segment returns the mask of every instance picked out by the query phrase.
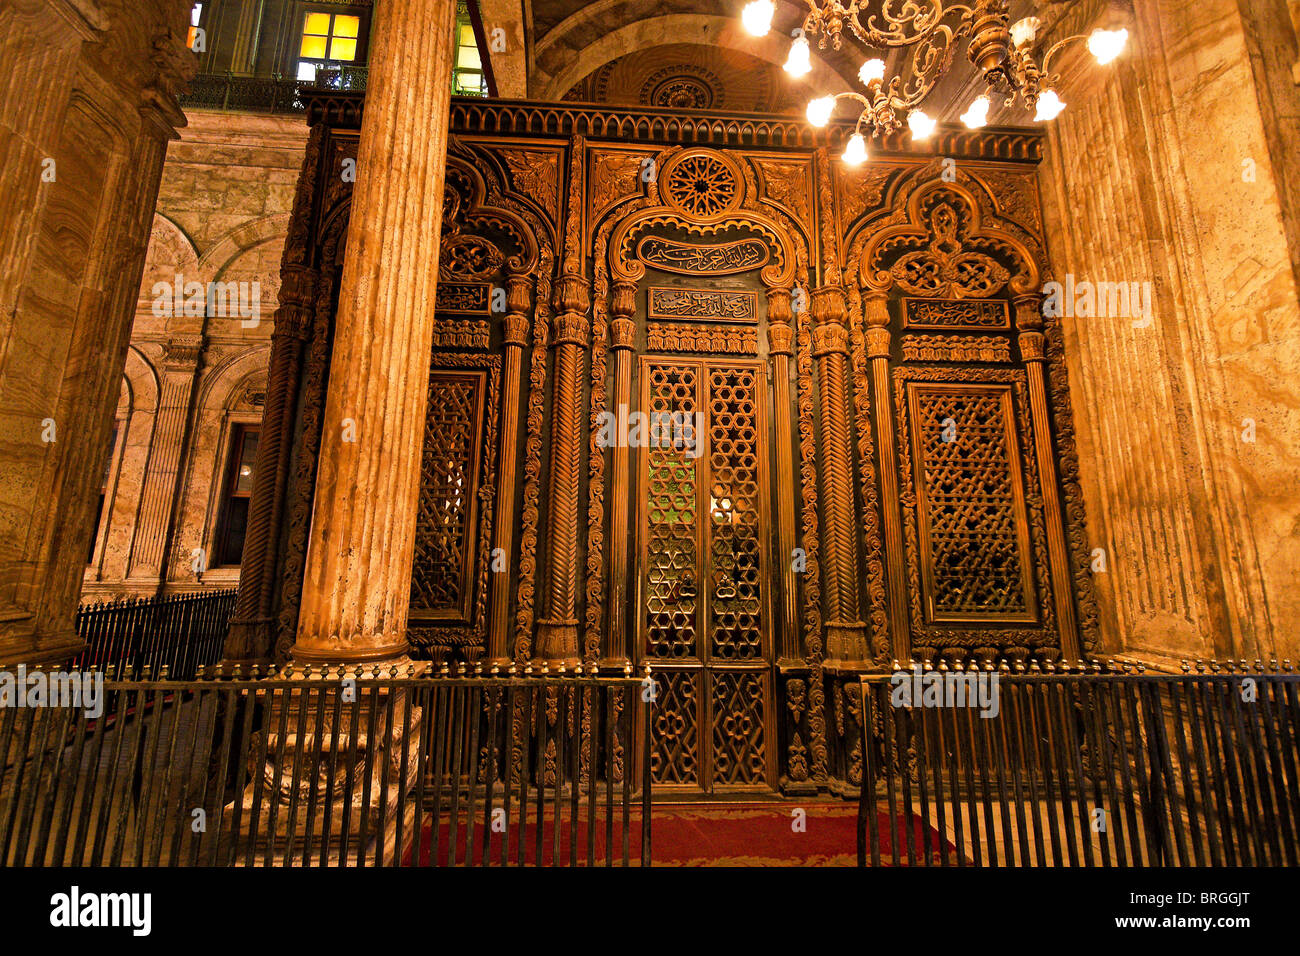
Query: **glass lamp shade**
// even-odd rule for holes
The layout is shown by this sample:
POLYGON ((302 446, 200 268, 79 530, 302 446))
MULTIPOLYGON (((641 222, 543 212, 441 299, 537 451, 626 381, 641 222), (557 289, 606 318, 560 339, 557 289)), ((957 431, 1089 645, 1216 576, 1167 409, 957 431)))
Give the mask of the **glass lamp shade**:
POLYGON ((742 9, 742 23, 747 32, 754 36, 759 37, 767 35, 770 30, 772 21, 775 11, 775 4, 769 0, 753 0, 742 9))
POLYGON ((806 113, 808 121, 815 127, 825 127, 829 121, 835 105, 835 99, 831 96, 825 96, 813 100, 809 102, 806 113))
POLYGON ((791 46, 788 58, 784 66, 785 71, 795 77, 801 77, 811 71, 810 46, 807 39, 801 36, 796 38, 791 46))

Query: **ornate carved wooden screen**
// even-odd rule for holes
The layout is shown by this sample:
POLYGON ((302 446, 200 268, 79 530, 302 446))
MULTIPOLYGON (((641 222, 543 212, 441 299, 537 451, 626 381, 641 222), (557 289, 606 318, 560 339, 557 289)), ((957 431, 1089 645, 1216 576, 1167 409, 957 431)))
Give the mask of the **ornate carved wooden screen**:
MULTIPOLYGON (((645 357, 640 364, 641 408, 660 429, 642 449, 640 515, 641 654, 661 676, 654 721, 653 773, 657 784, 682 784, 706 790, 771 784, 771 644, 767 464, 770 453, 764 368, 758 362, 645 357)), ((704 350, 694 332, 693 338, 651 341, 650 348, 704 350)))
MULTIPOLYGON (((414 653, 495 665, 650 667, 656 684, 654 777, 665 785, 705 791, 756 788, 853 790, 862 772, 852 674, 917 659, 992 661, 1089 652, 1094 623, 1060 331, 1039 307, 1046 264, 1033 169, 1041 148, 1037 133, 943 131, 925 155, 903 139, 881 143, 869 165, 849 169, 835 157, 845 129, 816 133, 798 119, 455 100, 437 301, 410 630, 414 653), (652 413, 639 437, 632 424, 638 413, 652 413)), ((350 188, 335 175, 339 146, 355 140, 362 104, 354 93, 308 96, 313 132, 286 255, 286 292, 276 327, 315 300, 315 315, 276 355, 298 347, 303 361, 270 385, 287 395, 287 512, 299 516, 280 543, 279 586, 266 599, 291 635, 314 460, 311 440, 328 371, 329 318, 350 188)))

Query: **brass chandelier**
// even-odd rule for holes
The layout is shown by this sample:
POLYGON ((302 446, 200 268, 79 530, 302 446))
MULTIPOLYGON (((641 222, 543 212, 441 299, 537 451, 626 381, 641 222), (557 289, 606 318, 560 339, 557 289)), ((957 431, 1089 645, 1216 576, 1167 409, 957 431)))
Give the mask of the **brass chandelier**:
MULTIPOLYGON (((943 0, 883 0, 874 13, 869 0, 829 0, 819 7, 813 0, 803 0, 810 8, 795 36, 784 69, 793 76, 804 76, 812 69, 809 36, 817 36, 819 49, 840 49, 845 28, 870 49, 910 51, 908 75, 885 79, 886 63, 877 57, 864 62, 857 73, 867 92, 850 91, 816 98, 807 105, 807 119, 816 127, 827 125, 839 99, 850 99, 860 106, 859 116, 842 158, 854 166, 868 159, 863 129, 869 126, 873 136, 889 133, 907 124, 915 140, 923 140, 932 134, 938 124, 919 107, 951 66, 960 42, 965 41, 969 60, 983 76, 992 95, 1005 97, 1005 106, 1020 100, 1039 123, 1052 120, 1066 107, 1055 88, 1061 77, 1051 72, 1051 59, 1069 44, 1082 40, 1100 65, 1109 64, 1125 49, 1128 31, 1096 29, 1091 34, 1071 36, 1057 42, 1040 57, 1034 51, 1041 20, 1031 15, 1011 25, 1008 0, 975 0, 970 5, 943 0)), ((742 10, 742 24, 751 35, 764 36, 770 31, 775 9, 774 0, 752 0, 742 10)), ((961 119, 971 129, 985 127, 992 100, 988 94, 977 96, 961 119)))

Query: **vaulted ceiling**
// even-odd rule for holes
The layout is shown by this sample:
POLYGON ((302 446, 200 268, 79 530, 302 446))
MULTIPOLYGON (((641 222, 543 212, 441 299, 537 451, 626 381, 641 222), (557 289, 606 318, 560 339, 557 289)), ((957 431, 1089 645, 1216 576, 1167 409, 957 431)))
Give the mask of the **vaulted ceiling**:
MULTIPOLYGON (((802 0, 778 0, 772 33, 757 39, 740 28, 739 15, 746 0, 597 0, 588 4, 571 0, 480 0, 483 21, 489 33, 494 25, 514 19, 506 33, 518 42, 491 57, 499 94, 510 97, 633 104, 749 112, 801 112, 810 97, 862 88, 855 74, 863 60, 876 55, 847 35, 841 51, 813 49, 813 72, 799 81, 782 71, 792 33, 809 9, 802 0)), ((941 120, 954 121, 985 87, 962 50, 927 102, 927 111, 941 120)), ((1034 13, 1044 21, 1043 35, 1061 35, 1060 26, 1077 30, 1092 19, 1109 0, 1017 0, 1011 4, 1013 20, 1034 13)), ((1029 125, 1030 119, 1022 108, 1006 109, 996 101, 990 120, 999 125, 1029 125)), ((890 76, 906 67, 898 52, 885 57, 890 76)))

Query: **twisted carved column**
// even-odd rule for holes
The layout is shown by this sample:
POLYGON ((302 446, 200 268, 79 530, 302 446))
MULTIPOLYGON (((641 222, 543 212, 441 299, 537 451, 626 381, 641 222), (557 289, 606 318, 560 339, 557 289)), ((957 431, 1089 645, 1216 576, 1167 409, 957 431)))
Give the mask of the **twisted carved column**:
POLYGON ((579 662, 576 609, 578 508, 582 442, 582 368, 589 332, 587 317, 588 291, 584 278, 567 274, 558 280, 556 302, 557 313, 552 322, 552 347, 554 351, 554 374, 550 465, 551 479, 548 578, 544 616, 538 623, 537 657, 573 664, 579 662))
POLYGON ((391 658, 404 654, 427 393, 444 182, 455 4, 449 0, 387 0, 377 5, 369 77, 321 440, 320 461, 294 657, 301 660, 362 661, 391 658))
POLYGON ((776 464, 777 540, 777 559, 782 568, 780 665, 801 665, 803 661, 799 639, 796 573, 794 559, 795 537, 795 495, 793 444, 788 419, 788 410, 791 406, 789 372, 794 346, 790 289, 768 288, 767 294, 768 345, 773 377, 773 406, 777 411, 774 429, 776 464))
MULTIPOLYGON (((293 426, 303 351, 311 327, 314 272, 302 266, 282 267, 278 306, 275 314, 268 374, 267 395, 254 470, 254 484, 241 567, 237 600, 223 654, 228 662, 270 660, 275 641, 273 598, 275 593, 276 559, 292 445, 293 426)), ((308 201, 299 209, 300 194, 295 200, 294 217, 307 214, 308 201)), ((320 127, 313 131, 313 140, 319 140, 320 127)))
POLYGON ((1057 481, 1051 429, 1051 416, 1047 397, 1045 336, 1043 332, 1042 295, 1036 292, 1017 296, 1015 301, 1020 350, 1027 369, 1033 431, 1033 439, 1046 525, 1054 600, 1060 632, 1062 653, 1069 660, 1080 660, 1081 653, 1068 546, 1064 537, 1066 522, 1057 481))
POLYGON ((529 326, 528 313, 531 304, 530 281, 526 276, 512 275, 506 280, 507 310, 503 320, 503 364, 500 445, 502 456, 496 492, 497 514, 493 538, 494 562, 498 554, 504 556, 503 568, 494 577, 491 592, 488 661, 506 668, 511 662, 509 644, 515 493, 514 452, 518 443, 522 361, 522 354, 529 326))
MULTIPOLYGON (((620 669, 630 663, 628 641, 628 597, 627 568, 629 544, 628 514, 630 449, 626 442, 618 441, 612 449, 612 476, 609 512, 611 516, 609 627, 605 654, 600 663, 602 667, 620 669)), ((611 307, 611 346, 615 359, 613 414, 622 421, 631 402, 632 356, 636 326, 632 317, 635 311, 635 283, 619 281, 614 283, 611 307)))
POLYGON ((861 619, 858 591, 858 564, 851 440, 848 415, 848 332, 844 322, 847 311, 843 290, 836 285, 812 291, 813 353, 817 366, 821 400, 819 426, 826 487, 824 549, 827 592, 827 662, 864 667, 869 657, 866 641, 866 623, 861 619))
POLYGON ((906 561, 900 512, 897 454, 892 414, 892 396, 889 371, 890 344, 889 315, 886 292, 873 292, 864 294, 864 314, 866 325, 866 347, 872 375, 875 398, 874 411, 880 461, 880 482, 887 569, 887 599, 893 658, 898 661, 907 661, 911 655, 907 606, 906 561))
POLYGON ((554 351, 554 369, 550 469, 551 480, 548 573, 543 618, 538 623, 536 656, 544 660, 576 664, 579 660, 576 608, 579 495, 583 442, 583 402, 582 379, 583 358, 589 343, 590 286, 583 273, 584 258, 581 246, 581 224, 585 199, 584 182, 585 141, 579 135, 570 142, 569 185, 565 229, 565 249, 562 273, 556 285, 551 347, 554 351))

